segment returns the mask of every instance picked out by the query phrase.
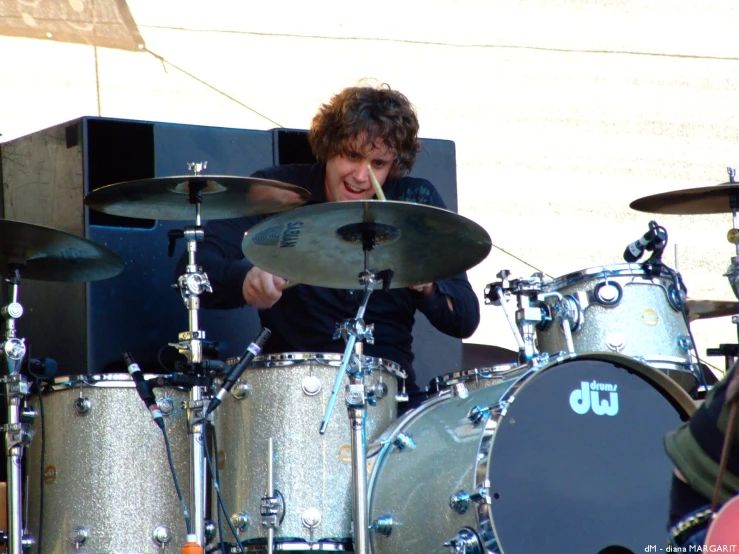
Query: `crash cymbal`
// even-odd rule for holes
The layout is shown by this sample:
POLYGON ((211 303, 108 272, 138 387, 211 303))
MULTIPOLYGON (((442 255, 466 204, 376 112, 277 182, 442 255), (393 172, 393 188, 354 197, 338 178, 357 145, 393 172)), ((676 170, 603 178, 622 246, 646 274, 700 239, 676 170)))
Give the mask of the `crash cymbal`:
POLYGON ((37 225, 9 220, 0 220, 0 273, 5 274, 11 264, 21 264, 21 279, 61 282, 84 282, 100 280, 112 277, 120 273, 124 268, 125 264, 122 258, 108 248, 83 238, 68 233, 37 225))
POLYGON ((187 220, 195 218, 195 206, 189 202, 191 186, 196 184, 204 187, 202 191, 201 215, 202 219, 227 219, 250 215, 281 212, 304 204, 311 196, 308 191, 300 187, 278 181, 251 177, 207 175, 152 178, 109 185, 93 191, 86 196, 85 204, 95 210, 114 215, 130 217, 164 220, 187 220))
POLYGON ((693 300, 689 299, 685 301, 689 321, 693 321, 699 319, 704 319, 729 316, 735 315, 739 315, 739 302, 735 301, 693 300))
POLYGON ((682 215, 687 214, 708 214, 731 213, 730 197, 734 195, 739 197, 739 183, 730 182, 712 186, 674 191, 648 196, 634 201, 629 205, 633 209, 644 212, 682 215))
POLYGON ((492 245, 488 233, 476 223, 448 210, 409 202, 367 200, 362 201, 332 202, 306 206, 270 217, 252 228, 242 239, 242 252, 251 262, 262 269, 290 280, 306 284, 341 289, 363 289, 357 277, 365 268, 362 235, 369 229, 376 233, 376 245, 368 254, 368 268, 375 272, 391 269, 394 273, 389 287, 399 288, 436 281, 464 271, 478 264, 488 255, 492 245))

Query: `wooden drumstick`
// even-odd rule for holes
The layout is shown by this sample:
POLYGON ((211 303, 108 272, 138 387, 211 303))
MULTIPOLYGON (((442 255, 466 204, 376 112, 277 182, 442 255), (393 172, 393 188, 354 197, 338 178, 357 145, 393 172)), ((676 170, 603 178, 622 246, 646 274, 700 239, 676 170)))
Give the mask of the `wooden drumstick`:
POLYGON ((386 198, 382 190, 382 188, 375 176, 371 168, 371 164, 368 164, 367 167, 371 182, 375 191, 377 198, 382 201, 386 201, 386 198))

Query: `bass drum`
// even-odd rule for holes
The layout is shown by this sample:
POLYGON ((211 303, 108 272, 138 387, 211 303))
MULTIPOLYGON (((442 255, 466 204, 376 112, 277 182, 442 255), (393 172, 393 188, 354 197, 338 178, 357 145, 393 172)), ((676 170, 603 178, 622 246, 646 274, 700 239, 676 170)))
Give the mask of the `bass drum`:
POLYGON ((696 406, 688 394, 668 377, 631 358, 617 354, 587 353, 560 358, 517 377, 457 397, 448 392, 435 396, 408 414, 380 438, 387 442, 378 455, 369 483, 371 540, 373 554, 407 553, 426 554, 454 552, 520 554, 543 552, 596 554, 610 545, 641 552, 646 545, 664 543, 672 464, 663 450, 663 435, 689 418, 696 406))

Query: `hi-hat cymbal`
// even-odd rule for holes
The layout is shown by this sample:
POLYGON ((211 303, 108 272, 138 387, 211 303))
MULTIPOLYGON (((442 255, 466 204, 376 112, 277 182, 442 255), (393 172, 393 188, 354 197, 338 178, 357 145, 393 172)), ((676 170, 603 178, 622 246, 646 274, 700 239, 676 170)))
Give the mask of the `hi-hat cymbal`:
POLYGON ((210 175, 186 175, 155 178, 124 182, 105 186, 91 192, 85 197, 85 204, 98 211, 119 216, 164 220, 185 220, 194 219, 196 211, 195 205, 190 203, 190 190, 194 185, 202 186, 201 218, 206 219, 226 219, 258 214, 281 212, 304 204, 311 196, 307 190, 297 186, 273 180, 249 177, 210 175))
POLYGON ((730 199, 732 195, 739 198, 739 183, 730 183, 711 186, 673 191, 644 197, 634 201, 630 204, 631 208, 643 212, 684 215, 685 214, 709 214, 732 213, 730 199))
POLYGON ((9 220, 0 220, 0 273, 5 273, 9 268, 9 264, 17 264, 21 266, 21 279, 60 282, 84 282, 100 280, 113 277, 123 271, 125 264, 120 256, 108 248, 83 238, 68 233, 37 225, 9 220))
POLYGON ((735 315, 739 315, 739 302, 735 301, 693 300, 689 299, 685 301, 689 321, 693 321, 699 319, 705 319, 730 316, 735 315))
POLYGON ((439 208, 406 202, 368 200, 324 203, 302 207, 270 217, 249 230, 242 240, 242 252, 257 267, 290 280, 306 284, 341 289, 362 289, 357 276, 366 268, 362 237, 369 229, 376 234, 376 245, 368 254, 367 266, 373 273, 389 269, 395 272, 389 287, 398 288, 432 282, 465 271, 481 262, 488 254, 492 246, 489 235, 480 225, 453 212, 439 208))

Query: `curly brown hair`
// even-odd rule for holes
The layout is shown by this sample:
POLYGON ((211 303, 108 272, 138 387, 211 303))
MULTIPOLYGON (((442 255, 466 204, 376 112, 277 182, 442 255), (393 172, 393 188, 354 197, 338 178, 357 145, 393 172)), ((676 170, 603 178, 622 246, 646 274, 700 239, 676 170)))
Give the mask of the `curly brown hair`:
POLYGON ((388 177, 392 179, 403 176, 410 172, 420 148, 420 144, 417 137, 419 126, 415 110, 407 98, 401 93, 390 88, 386 83, 378 87, 364 86, 346 88, 331 98, 330 102, 322 105, 313 120, 307 137, 314 155, 319 161, 324 163, 334 156, 343 154, 348 155, 359 139, 365 144, 375 145, 379 138, 396 156, 388 177))

